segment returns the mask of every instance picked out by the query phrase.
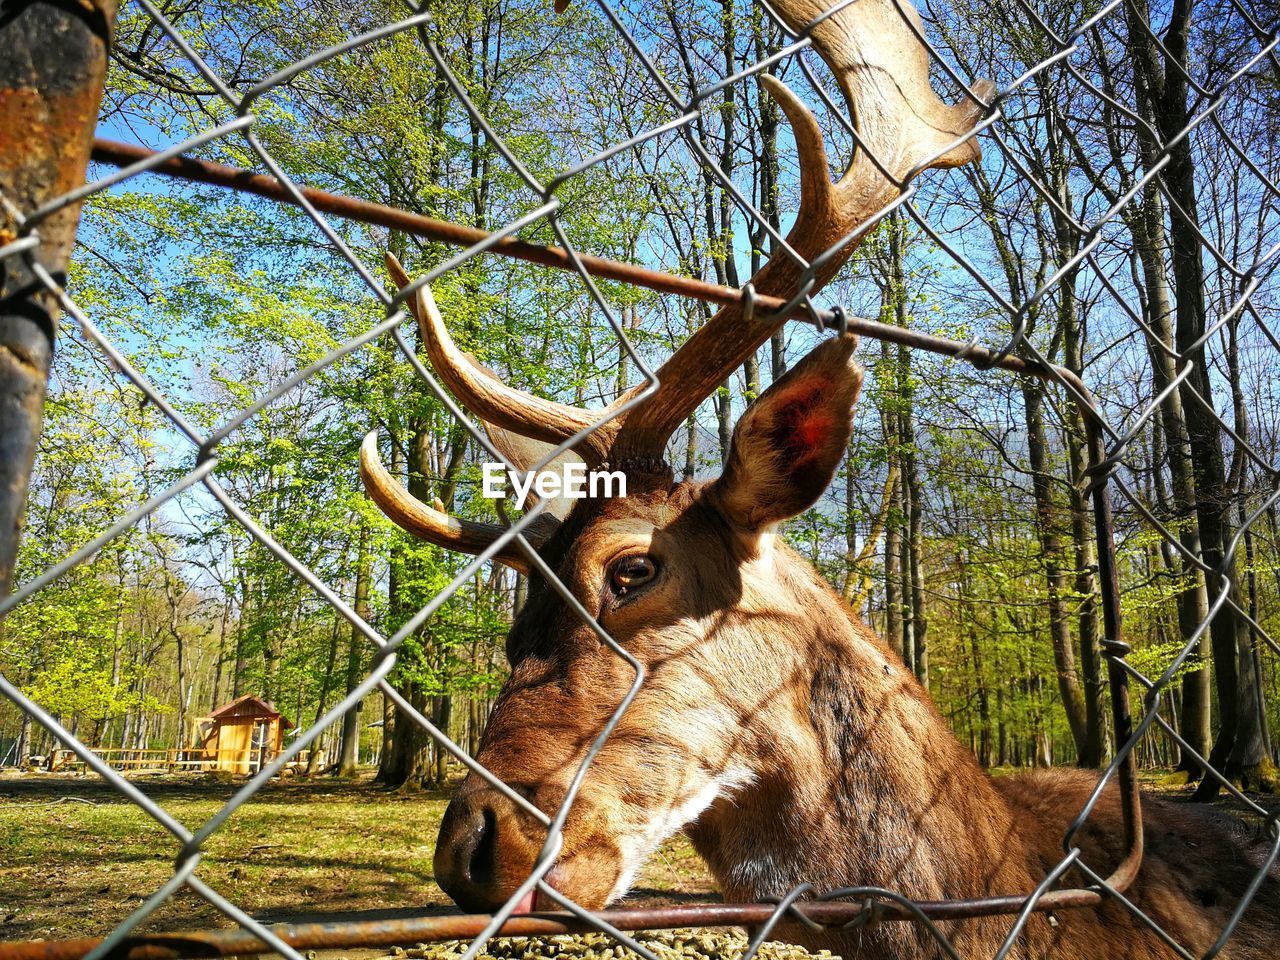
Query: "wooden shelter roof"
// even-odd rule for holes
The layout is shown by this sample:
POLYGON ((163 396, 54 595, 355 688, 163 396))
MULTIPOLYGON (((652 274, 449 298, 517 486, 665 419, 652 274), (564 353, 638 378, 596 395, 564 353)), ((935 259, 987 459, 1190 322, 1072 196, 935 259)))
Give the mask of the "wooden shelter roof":
POLYGON ((252 694, 246 694, 214 710, 208 715, 211 720, 225 720, 234 717, 258 717, 274 719, 279 717, 283 729, 292 729, 295 725, 286 718, 270 703, 252 694))

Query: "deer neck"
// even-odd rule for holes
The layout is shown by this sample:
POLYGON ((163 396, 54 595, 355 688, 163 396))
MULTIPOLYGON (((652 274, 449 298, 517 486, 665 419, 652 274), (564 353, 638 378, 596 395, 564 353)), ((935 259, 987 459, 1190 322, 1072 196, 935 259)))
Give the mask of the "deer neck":
POLYGON ((687 832, 715 875, 727 900, 751 902, 783 895, 804 881, 821 890, 852 886, 882 886, 922 901, 1028 890, 1030 854, 1014 829, 1014 813, 970 753, 957 741, 913 675, 866 627, 851 620, 832 595, 829 616, 808 619, 817 633, 790 665, 795 680, 788 696, 760 715, 751 732, 757 780, 740 792, 713 804, 687 832))

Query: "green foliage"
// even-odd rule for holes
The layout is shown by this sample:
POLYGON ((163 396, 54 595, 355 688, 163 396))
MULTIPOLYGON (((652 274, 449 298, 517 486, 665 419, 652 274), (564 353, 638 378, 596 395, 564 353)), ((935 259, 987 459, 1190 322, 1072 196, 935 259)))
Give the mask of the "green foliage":
MULTIPOLYGON (((223 428, 298 373, 384 320, 382 256, 390 248, 416 277, 457 254, 443 245, 334 218, 327 222, 370 273, 361 277, 301 210, 211 188, 140 177, 88 201, 68 284, 85 311, 202 436, 221 435, 211 482, 168 504, 14 610, 0 634, 0 667, 43 705, 108 742, 178 742, 187 722, 240 691, 266 696, 303 724, 345 694, 348 645, 362 677, 374 649, 308 580, 355 607, 358 582, 369 584, 366 615, 383 637, 408 630, 392 681, 427 698, 486 706, 504 678, 502 644, 517 592, 512 573, 483 567, 420 624, 415 615, 458 578, 469 560, 411 540, 365 499, 356 470, 359 439, 377 428, 384 457, 419 499, 441 498, 459 517, 493 520, 475 463, 486 458, 386 335, 278 395, 222 437, 223 428), (225 510, 219 496, 263 529, 260 536, 225 510), (281 563, 283 549, 306 573, 281 563)), ((871 624, 887 632, 886 587, 900 575, 886 541, 908 541, 921 573, 932 695, 953 726, 980 749, 1003 731, 1020 763, 1047 744, 1059 761, 1073 757, 1050 628, 1050 601, 1060 602, 1077 646, 1092 595, 1077 589, 1076 574, 1092 575, 1085 534, 1072 525, 1072 452, 1080 433, 1060 388, 1045 393, 1047 493, 1035 490, 1022 380, 867 340, 859 353, 868 371, 850 450, 826 498, 785 530, 789 539, 871 624), (900 491, 913 464, 922 520, 914 532, 900 491), (1053 598, 1046 578, 1053 567, 1066 572, 1053 598)), ((498 229, 545 203, 463 110, 414 30, 348 51, 271 89, 254 103, 254 135, 296 182, 484 229, 498 229)), ((423 31, 528 174, 542 184, 673 118, 672 108, 605 20, 575 5, 562 17, 544 0, 441 0, 423 31)), ((1003 343, 1015 324, 990 292, 1020 304, 1058 268, 1053 208, 991 153, 980 167, 921 184, 916 203, 985 277, 978 285, 907 217, 885 218, 823 295, 866 317, 956 339, 1003 343)), ((197 447, 114 372, 74 326, 61 339, 18 575, 36 577, 192 468, 197 447)), ((579 170, 557 185, 555 218, 532 221, 519 236, 722 282, 744 281, 772 242, 744 218, 700 157, 673 131, 579 170)), ((513 385, 555 399, 596 407, 639 379, 579 276, 485 254, 466 259, 432 284, 456 341, 513 385)), ((239 93, 311 53, 404 15, 398 5, 218 0, 171 11, 198 54, 239 93)), ((155 145, 175 142, 234 114, 138 7, 123 8, 102 132, 155 145)), ((1146 354, 1125 311, 1100 303, 1096 289, 1051 289, 1020 317, 1023 351, 1059 360, 1073 335, 1083 356, 1108 343, 1087 378, 1127 416, 1151 398, 1146 354), (1055 312, 1065 301, 1080 311, 1078 332, 1061 326, 1055 312)), ((736 29, 729 61, 741 68, 782 43, 748 6, 697 3, 685 9, 618 8, 671 85, 685 95, 723 76, 725 29, 736 29)), ((1191 576, 1125 502, 1116 501, 1123 622, 1136 667, 1150 677, 1165 671, 1181 647, 1174 607, 1191 576)), ((779 132, 774 193, 766 197, 765 100, 749 82, 705 100, 687 130, 756 206, 776 203, 783 231, 800 199, 790 134, 779 132)), ((701 306, 610 281, 598 285, 643 357, 655 366, 706 317, 701 306)), ((930 24, 971 75, 1004 76, 1020 58, 1042 58, 1030 35, 984 31, 957 7, 930 24)), ((720 469, 719 411, 732 420, 768 381, 772 347, 761 350, 759 384, 735 374, 697 414, 691 449, 683 432, 672 441, 671 461, 709 476, 720 469)), ((1151 419, 1123 465, 1139 500, 1179 534, 1192 519, 1161 503, 1151 419)), ((1280 626, 1280 559, 1274 517, 1266 517, 1252 563, 1263 627, 1280 626)), ((1008 117, 1023 156, 1045 154, 1049 115, 1042 109, 1008 117)), ((225 137, 202 149, 205 157, 259 169, 260 160, 241 137, 225 137)), ((1106 199, 1069 178, 1061 186, 1084 223, 1099 215, 1106 199)), ((1253 420, 1271 430, 1268 367, 1260 364, 1253 420)), ((780 346, 793 363, 816 339, 796 324, 780 346)), ((852 146, 835 123, 828 123, 831 165, 841 167, 852 146)), ((1059 90, 1027 87, 1028 103, 1065 109, 1059 90)), ((0 736, 17 726, 13 713, 0 714, 0 736)))

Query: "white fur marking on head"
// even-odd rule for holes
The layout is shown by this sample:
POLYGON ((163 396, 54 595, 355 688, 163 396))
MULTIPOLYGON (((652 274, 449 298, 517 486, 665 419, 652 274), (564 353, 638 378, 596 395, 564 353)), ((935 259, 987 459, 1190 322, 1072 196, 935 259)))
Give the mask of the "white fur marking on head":
POLYGON ((693 822, 717 800, 729 796, 756 780, 756 775, 748 770, 741 769, 727 771, 714 778, 698 791, 681 802, 669 807, 658 817, 637 833, 621 838, 619 843, 622 853, 622 868, 617 882, 607 898, 611 902, 623 896, 633 884, 640 870, 662 842, 693 822))

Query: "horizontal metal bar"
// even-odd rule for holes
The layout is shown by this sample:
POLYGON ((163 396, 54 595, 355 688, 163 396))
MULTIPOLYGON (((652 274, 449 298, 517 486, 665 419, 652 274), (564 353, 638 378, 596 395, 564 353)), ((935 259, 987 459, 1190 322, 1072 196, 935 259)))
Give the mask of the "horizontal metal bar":
MULTIPOLYGON (((269 929, 283 941, 298 950, 397 946, 475 938, 490 920, 488 915, 439 915, 392 919, 279 924, 269 929)), ((109 960, 176 960, 249 955, 272 952, 263 941, 242 928, 133 936, 108 955, 109 960)), ((597 916, 617 929, 627 931, 697 927, 757 926, 769 920, 778 910, 777 904, 715 904, 626 908, 601 911, 597 916)), ((1026 905, 1026 896, 1005 896, 986 899, 918 902, 919 911, 933 919, 952 920, 1016 913, 1026 905)), ((567 913, 541 913, 511 917, 498 931, 498 936, 547 936, 598 931, 600 926, 567 913)), ((100 940, 94 937, 73 940, 0 943, 0 960, 81 960, 100 940)), ((864 903, 834 902, 800 902, 790 908, 823 925, 843 925, 856 920, 867 907, 864 903)), ((1071 889, 1047 893, 1033 907, 1038 912, 1099 904, 1102 896, 1093 890, 1071 889)), ((889 901, 877 901, 873 906, 877 920, 912 920, 907 908, 889 901)))
MULTIPOLYGON (((484 242, 490 236, 487 231, 416 214, 397 208, 309 188, 301 188, 302 195, 318 210, 348 219, 392 229, 455 246, 469 247, 484 242)), ((183 156, 160 163, 147 172, 223 187, 290 204, 297 205, 278 179, 243 168, 183 156)), ((579 254, 591 275, 668 293, 689 296, 723 305, 737 303, 741 297, 738 290, 689 278, 680 277, 609 259, 579 254)), ((569 253, 562 248, 542 246, 507 238, 492 246, 493 253, 565 270, 577 270, 569 253)), ((114 166, 132 165, 157 153, 147 148, 98 138, 94 142, 92 160, 114 166)), ((757 302, 766 309, 783 305, 783 300, 761 296, 757 302)))
MULTIPOLYGON (((348 219, 393 229, 438 242, 469 247, 483 242, 491 236, 483 230, 408 212, 401 209, 310 188, 301 188, 300 192, 316 210, 348 219)), ((979 368, 995 367, 1016 373, 1051 379, 1064 379, 1083 394, 1088 394, 1076 376, 1061 366, 1051 370, 1019 356, 999 356, 994 350, 972 343, 965 343, 864 318, 847 317, 847 329, 855 333, 969 361, 979 368)), ((592 276, 726 306, 743 303, 744 295, 740 290, 692 278, 682 277, 611 259, 580 253, 577 257, 592 276)), ((148 169, 151 173, 223 187, 296 206, 295 199, 278 179, 246 169, 183 156, 170 159, 148 169)), ((571 272, 578 269, 571 254, 563 248, 543 246, 509 238, 494 243, 489 249, 493 253, 571 272)), ((128 166, 156 155, 149 148, 95 138, 92 156, 95 161, 115 166, 128 166)), ((754 310, 774 313, 788 304, 782 298, 756 294, 754 310)), ((812 313, 802 305, 792 309, 788 318, 812 323, 812 313)), ((839 324, 833 311, 818 310, 824 324, 834 328, 839 324)))

